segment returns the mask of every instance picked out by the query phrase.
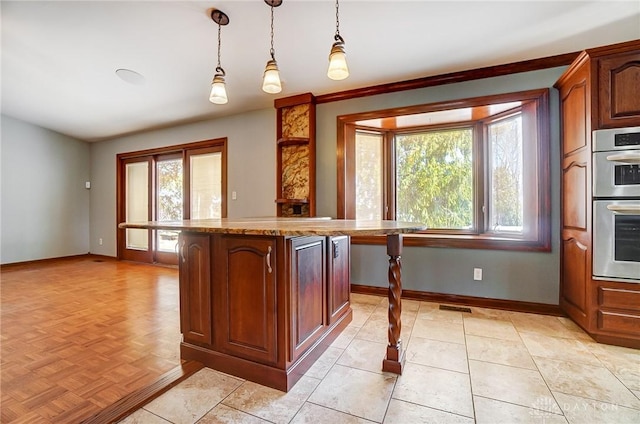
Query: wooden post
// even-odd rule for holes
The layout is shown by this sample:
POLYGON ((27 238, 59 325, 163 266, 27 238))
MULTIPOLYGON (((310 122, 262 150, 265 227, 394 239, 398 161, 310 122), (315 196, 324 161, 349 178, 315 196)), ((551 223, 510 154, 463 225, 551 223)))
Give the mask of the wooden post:
POLYGON ((389 264, 388 279, 389 283, 388 300, 389 305, 388 314, 389 325, 388 328, 388 337, 389 343, 387 347, 386 357, 383 361, 382 370, 398 374, 402 374, 402 370, 405 358, 400 338, 401 330, 401 297, 402 293, 401 274, 401 266, 402 234, 394 234, 392 235, 387 235, 387 253, 389 257, 389 264))

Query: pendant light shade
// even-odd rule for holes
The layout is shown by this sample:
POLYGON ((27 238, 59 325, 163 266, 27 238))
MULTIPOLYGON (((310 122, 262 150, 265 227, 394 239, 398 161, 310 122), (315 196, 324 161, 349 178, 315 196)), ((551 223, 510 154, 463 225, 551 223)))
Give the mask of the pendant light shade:
POLYGON ((274 94, 281 92, 282 88, 278 66, 275 58, 274 41, 274 7, 278 7, 282 4, 282 0, 264 0, 266 4, 270 6, 271 10, 271 27, 270 40, 271 46, 270 51, 271 59, 267 62, 263 76, 262 90, 267 93, 274 94))
POLYGON ((218 24, 218 39, 217 62, 216 72, 212 81, 209 101, 215 104, 224 104, 228 103, 228 98, 227 96, 225 78, 226 74, 220 63, 221 37, 221 26, 229 24, 229 18, 224 12, 214 9, 211 13, 212 20, 218 24))
POLYGON ((221 67, 216 69, 217 72, 222 71, 222 73, 216 73, 213 79, 211 91, 209 99, 211 103, 218 104, 227 104, 228 100, 226 89, 224 76, 224 72, 221 67))
POLYGON ((327 73, 328 77, 333 80, 341 80, 345 79, 349 76, 349 72, 346 60, 346 56, 344 46, 345 43, 339 32, 339 2, 336 0, 336 31, 334 37, 335 42, 333 43, 329 57, 329 67, 327 73))
POLYGON ((338 41, 333 44, 329 57, 329 66, 327 74, 328 77, 333 80, 341 80, 346 79, 349 75, 348 64, 347 66, 346 57, 343 41, 338 41))
POLYGON ((262 90, 270 94, 275 94, 281 92, 282 88, 279 73, 279 71, 276 60, 274 59, 268 61, 264 72, 263 79, 262 90))

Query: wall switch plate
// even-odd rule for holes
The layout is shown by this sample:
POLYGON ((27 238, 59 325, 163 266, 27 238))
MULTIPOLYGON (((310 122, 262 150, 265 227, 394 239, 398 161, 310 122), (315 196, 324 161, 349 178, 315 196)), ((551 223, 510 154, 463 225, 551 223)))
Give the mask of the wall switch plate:
POLYGON ((99 238, 99 245, 103 245, 103 239, 101 238, 99 238))
POLYGON ((480 281, 482 280, 482 268, 474 268, 473 280, 480 281))
POLYGON ((91 188, 91 184, 90 181, 86 181, 85 183, 85 187, 86 189, 90 189, 91 188))

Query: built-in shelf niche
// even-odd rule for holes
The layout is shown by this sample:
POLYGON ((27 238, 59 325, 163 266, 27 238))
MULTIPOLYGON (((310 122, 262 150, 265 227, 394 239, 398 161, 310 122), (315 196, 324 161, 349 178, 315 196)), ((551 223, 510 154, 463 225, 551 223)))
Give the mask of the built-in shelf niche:
POLYGON ((286 217, 315 217, 315 152, 315 97, 310 93, 276 100, 275 105, 277 112, 277 194, 277 216, 286 217))

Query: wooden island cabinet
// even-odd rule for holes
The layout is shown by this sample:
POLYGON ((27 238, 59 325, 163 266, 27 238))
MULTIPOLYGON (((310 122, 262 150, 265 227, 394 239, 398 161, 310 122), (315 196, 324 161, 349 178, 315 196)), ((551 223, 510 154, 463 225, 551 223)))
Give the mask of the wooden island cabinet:
POLYGON ((598 341, 640 348, 640 282, 616 281, 593 277, 593 192, 592 134, 593 130, 640 126, 640 39, 629 42, 587 50, 581 53, 556 83, 560 100, 561 140, 561 237, 560 306, 573 320, 598 341))
POLYGON ((401 374, 404 358, 402 344, 400 340, 401 286, 400 257, 402 244, 400 235, 424 229, 421 224, 386 221, 364 221, 311 218, 264 218, 235 220, 190 220, 169 222, 123 223, 120 228, 168 229, 181 232, 179 243, 180 322, 183 338, 180 349, 182 359, 198 361, 209 367, 287 392, 352 320, 352 310, 350 304, 350 235, 386 235, 388 240, 389 270, 389 343, 386 352, 381 352, 381 369, 401 374))

